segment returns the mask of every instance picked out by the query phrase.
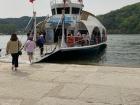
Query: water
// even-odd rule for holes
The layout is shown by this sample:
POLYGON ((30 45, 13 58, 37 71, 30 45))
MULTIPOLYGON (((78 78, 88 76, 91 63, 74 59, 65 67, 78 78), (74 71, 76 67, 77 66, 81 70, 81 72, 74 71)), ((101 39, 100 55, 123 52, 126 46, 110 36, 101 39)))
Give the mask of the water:
MULTIPOLYGON (((138 67, 140 67, 140 35, 108 35, 108 41, 107 43, 108 45, 104 52, 102 52, 97 56, 90 56, 89 58, 79 59, 71 61, 63 61, 63 63, 83 64, 96 65, 106 65, 121 66, 138 67)), ((8 36, 0 35, 0 48, 5 48, 6 46, 7 41, 9 40, 10 36, 8 36)), ((18 36, 21 41, 24 42, 25 42, 26 38, 26 35, 18 36)))
POLYGON ((140 66, 140 35, 109 35, 108 40, 108 47, 105 55, 106 59, 105 58, 104 64, 114 65, 127 66, 140 66))
MULTIPOLYGON (((10 39, 11 36, 9 35, 0 35, 0 49, 2 49, 1 53, 0 54, 3 56, 5 54, 5 50, 7 43, 10 39)), ((20 35, 18 36, 19 40, 23 43, 25 43, 26 39, 27 39, 26 35, 20 35)))

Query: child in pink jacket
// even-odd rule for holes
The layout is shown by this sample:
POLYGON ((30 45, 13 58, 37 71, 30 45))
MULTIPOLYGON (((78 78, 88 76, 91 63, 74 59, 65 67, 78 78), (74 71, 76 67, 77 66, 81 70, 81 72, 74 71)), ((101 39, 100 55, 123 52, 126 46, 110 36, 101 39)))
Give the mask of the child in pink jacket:
POLYGON ((34 41, 33 42, 33 37, 29 37, 26 43, 25 44, 24 48, 27 53, 28 54, 30 63, 32 63, 34 51, 36 47, 36 45, 34 41))

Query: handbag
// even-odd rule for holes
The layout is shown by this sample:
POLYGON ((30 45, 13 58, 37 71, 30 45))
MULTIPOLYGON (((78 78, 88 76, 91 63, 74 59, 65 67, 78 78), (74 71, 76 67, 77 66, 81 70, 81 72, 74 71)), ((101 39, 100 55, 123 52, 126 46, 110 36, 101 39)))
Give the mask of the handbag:
POLYGON ((22 55, 22 51, 20 50, 19 49, 19 40, 18 43, 18 55, 22 55))
POLYGON ((22 55, 22 51, 20 49, 18 52, 18 55, 22 55))

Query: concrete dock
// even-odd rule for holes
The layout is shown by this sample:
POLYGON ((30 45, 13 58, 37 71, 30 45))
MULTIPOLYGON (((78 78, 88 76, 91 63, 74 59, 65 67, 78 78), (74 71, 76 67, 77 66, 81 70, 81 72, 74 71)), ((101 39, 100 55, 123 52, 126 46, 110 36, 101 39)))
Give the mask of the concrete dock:
POLYGON ((140 105, 140 68, 134 68, 103 66, 76 65, 64 64, 31 64, 33 65, 25 64, 20 64, 19 70, 16 72, 11 70, 11 63, 0 63, 0 105, 140 105))

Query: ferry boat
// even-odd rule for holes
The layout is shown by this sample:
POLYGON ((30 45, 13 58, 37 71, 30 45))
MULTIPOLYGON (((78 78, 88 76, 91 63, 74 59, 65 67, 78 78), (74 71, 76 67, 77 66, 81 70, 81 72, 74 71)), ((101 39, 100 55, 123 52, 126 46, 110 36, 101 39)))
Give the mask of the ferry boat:
POLYGON ((45 62, 49 59, 51 59, 55 58, 55 59, 59 58, 83 56, 90 54, 94 54, 95 52, 99 52, 107 46, 107 38, 106 29, 102 24, 95 16, 95 15, 89 12, 83 10, 84 5, 82 0, 51 0, 50 3, 51 8, 52 16, 47 16, 47 18, 43 21, 37 24, 36 29, 37 36, 35 37, 38 37, 38 33, 43 32, 46 40, 46 49, 43 55, 37 60, 34 62, 41 62, 41 61, 45 62))

